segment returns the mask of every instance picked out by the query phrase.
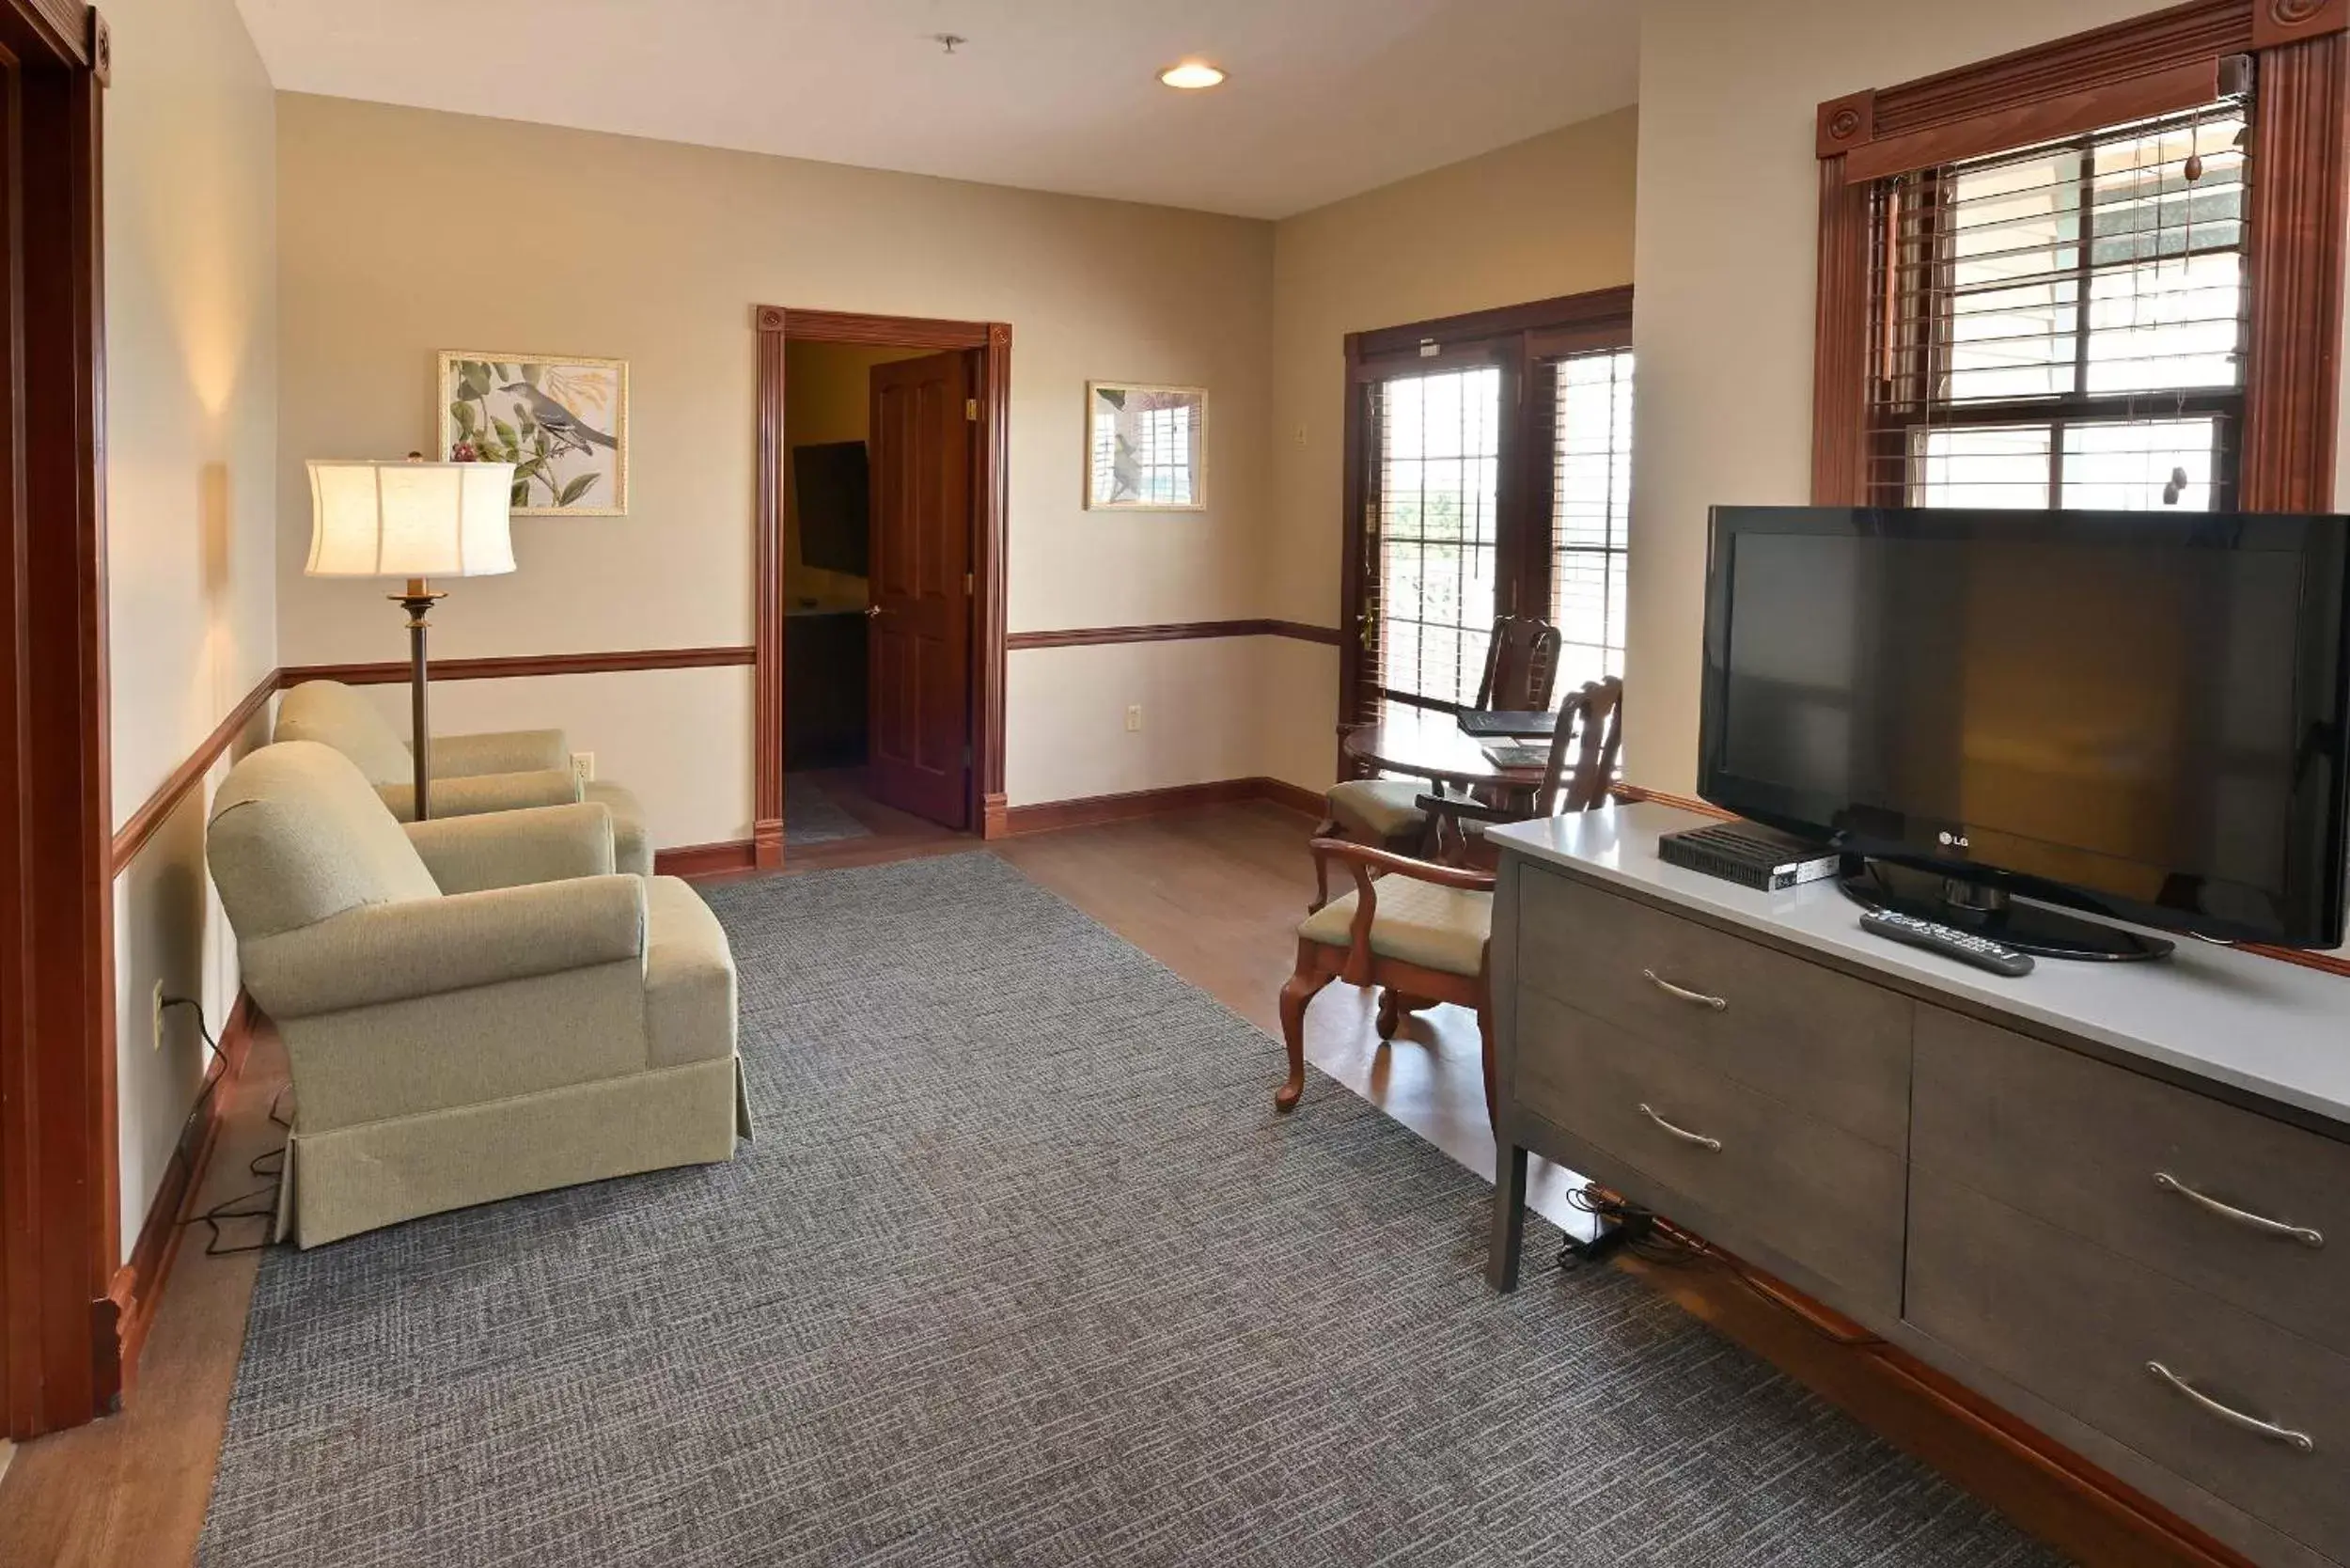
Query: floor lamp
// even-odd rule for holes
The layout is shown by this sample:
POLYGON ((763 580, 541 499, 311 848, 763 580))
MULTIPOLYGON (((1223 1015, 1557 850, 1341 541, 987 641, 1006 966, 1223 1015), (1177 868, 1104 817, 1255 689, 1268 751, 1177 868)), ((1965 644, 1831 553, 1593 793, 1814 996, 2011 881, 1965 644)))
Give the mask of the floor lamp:
POLYGON ((429 819, 428 614, 443 594, 431 589, 430 579, 508 573, 515 570, 509 523, 513 465, 502 463, 310 460, 308 465, 313 499, 313 531, 306 575, 406 578, 405 590, 386 596, 406 610, 410 639, 415 819, 429 819))

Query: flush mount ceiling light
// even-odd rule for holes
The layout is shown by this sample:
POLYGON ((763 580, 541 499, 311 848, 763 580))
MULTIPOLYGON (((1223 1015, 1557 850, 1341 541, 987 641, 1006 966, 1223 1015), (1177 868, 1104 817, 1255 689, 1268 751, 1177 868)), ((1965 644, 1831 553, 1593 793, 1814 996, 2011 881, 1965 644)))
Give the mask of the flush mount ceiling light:
POLYGON ((1159 72, 1159 80, 1165 85, 1180 90, 1200 90, 1215 86, 1226 80, 1226 73, 1220 69, 1206 62, 1195 59, 1183 61, 1159 72))

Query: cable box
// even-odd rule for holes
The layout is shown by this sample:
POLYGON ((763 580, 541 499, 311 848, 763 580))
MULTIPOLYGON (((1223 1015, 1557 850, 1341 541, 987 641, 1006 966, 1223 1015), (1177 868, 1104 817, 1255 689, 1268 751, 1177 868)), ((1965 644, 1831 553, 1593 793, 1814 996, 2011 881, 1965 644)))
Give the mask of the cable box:
POLYGON ((1657 855, 1665 863, 1719 878, 1757 890, 1778 891, 1836 875, 1841 856, 1831 848, 1755 823, 1738 821, 1677 831, 1661 836, 1657 855))

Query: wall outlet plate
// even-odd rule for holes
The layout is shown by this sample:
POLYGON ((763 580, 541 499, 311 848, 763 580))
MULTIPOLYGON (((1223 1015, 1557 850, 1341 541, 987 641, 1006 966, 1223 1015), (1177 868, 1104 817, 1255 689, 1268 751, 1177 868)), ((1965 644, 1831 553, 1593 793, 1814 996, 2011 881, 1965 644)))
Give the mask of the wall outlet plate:
POLYGON ((158 979, 153 984, 151 996, 151 1047, 159 1052, 164 1043, 165 1010, 164 982, 158 979))
POLYGON ((576 779, 583 785, 594 781, 596 776, 596 757, 593 751, 579 751, 571 753, 571 764, 576 779))
POLYGON ((1130 732, 1138 732, 1142 728, 1142 708, 1140 704, 1133 704, 1126 709, 1125 729, 1130 732))

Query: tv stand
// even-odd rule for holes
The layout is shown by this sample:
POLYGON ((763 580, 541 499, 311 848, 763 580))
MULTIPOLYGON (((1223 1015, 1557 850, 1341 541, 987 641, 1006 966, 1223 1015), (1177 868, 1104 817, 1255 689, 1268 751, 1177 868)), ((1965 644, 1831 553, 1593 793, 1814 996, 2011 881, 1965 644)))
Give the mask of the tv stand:
POLYGON ((2002 889, 1885 860, 1847 855, 1837 882, 1841 889, 1856 902, 1944 924, 2028 953, 2050 958, 2108 962, 2150 961, 2164 958, 2176 949, 2172 942, 2031 902, 2013 900, 2002 889))

